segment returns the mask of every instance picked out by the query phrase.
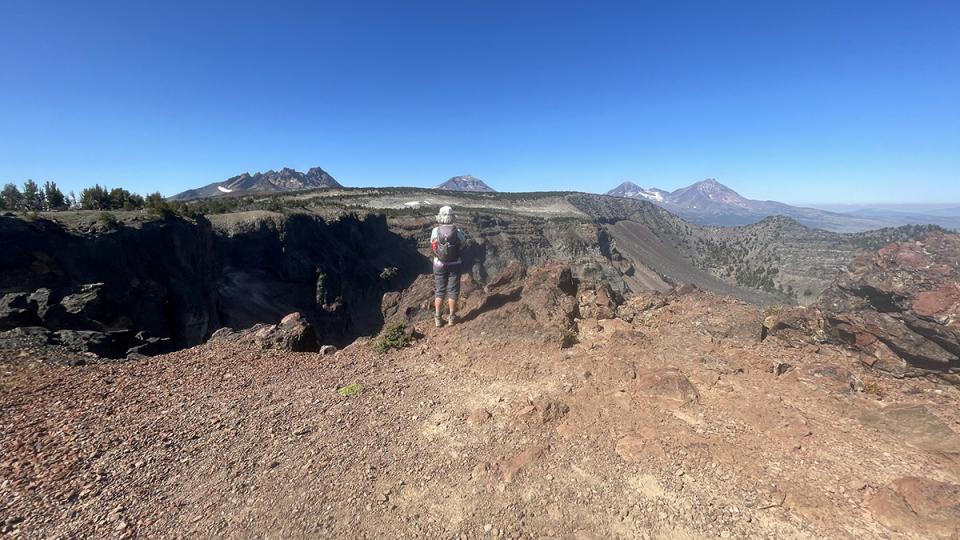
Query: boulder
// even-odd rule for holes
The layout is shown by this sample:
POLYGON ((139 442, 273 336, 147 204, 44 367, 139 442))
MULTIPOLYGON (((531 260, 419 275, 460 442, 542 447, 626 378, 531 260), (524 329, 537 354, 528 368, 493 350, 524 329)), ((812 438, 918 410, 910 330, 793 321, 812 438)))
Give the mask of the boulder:
POLYGON ((46 315, 47 310, 51 307, 51 295, 53 294, 51 290, 47 288, 39 288, 28 296, 29 300, 36 303, 37 309, 37 314, 42 320, 46 315))
POLYGON ((315 331, 308 321, 298 311, 285 316, 278 324, 258 324, 245 330, 235 331, 228 328, 221 328, 210 337, 209 342, 234 342, 254 346, 258 348, 297 352, 320 352, 320 346, 315 331))
POLYGON ((29 295, 22 293, 9 293, 0 297, 0 330, 7 330, 19 327, 28 326, 35 326, 39 325, 41 321, 37 314, 37 303, 29 298, 29 295))
POLYGON ((106 329, 105 320, 111 318, 111 313, 103 294, 103 283, 91 283, 81 285, 71 293, 66 295, 56 304, 49 304, 50 294, 41 295, 46 306, 43 312, 43 322, 46 327, 57 329, 92 330, 101 331, 106 329))
POLYGON ((816 310, 803 307, 795 307, 782 310, 778 313, 768 316, 764 319, 761 331, 761 341, 769 337, 774 337, 781 343, 790 347, 801 348, 807 345, 816 343, 821 340, 823 335, 819 315, 816 310))
POLYGON ((623 298, 617 294, 605 283, 601 283, 596 288, 583 290, 579 297, 579 309, 581 318, 594 319, 611 319, 617 317, 617 309, 619 305, 623 303, 623 298))
POLYGON ((490 290, 519 281, 526 275, 526 269, 518 260, 511 260, 487 285, 487 290, 490 290))
POLYGON ((57 342, 65 348, 74 352, 87 352, 103 358, 121 358, 125 357, 131 341, 126 332, 105 332, 86 330, 60 330, 55 333, 57 342))
POLYGON ((33 326, 19 327, 4 331, 0 331, 0 340, 9 346, 14 346, 22 348, 33 347, 40 347, 51 344, 55 341, 53 333, 49 330, 43 327, 33 326))
POLYGON ((861 352, 859 357, 865 365, 898 377, 935 375, 960 385, 960 265, 960 235, 941 232, 930 232, 921 241, 892 243, 873 254, 860 255, 821 295, 813 308, 787 310, 767 325, 766 333, 790 344, 799 345, 812 342, 826 342, 844 345, 861 352))
POLYGON ((648 370, 637 375, 636 384, 640 393, 648 397, 677 404, 685 404, 699 401, 699 395, 695 387, 684 374, 678 370, 669 368, 659 368, 648 370))

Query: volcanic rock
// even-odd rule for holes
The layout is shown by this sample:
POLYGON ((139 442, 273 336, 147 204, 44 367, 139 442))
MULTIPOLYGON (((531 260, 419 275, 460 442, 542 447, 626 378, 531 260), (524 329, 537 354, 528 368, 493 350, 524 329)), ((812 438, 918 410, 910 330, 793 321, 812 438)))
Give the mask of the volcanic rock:
POLYGON ((818 304, 821 313, 824 337, 829 341, 846 344, 862 352, 864 363, 897 376, 938 375, 960 384, 960 254, 960 234, 930 233, 922 241, 893 243, 872 255, 860 256, 851 264, 849 270, 821 295, 818 304))
POLYGON ((667 368, 655 368, 638 375, 636 382, 640 392, 649 397, 675 403, 684 404, 698 401, 699 395, 693 384, 678 370, 667 368))
POLYGON ((891 482, 870 499, 868 505, 875 518, 889 528, 904 533, 911 533, 927 538, 957 538, 960 534, 960 485, 916 477, 903 477, 891 482))
POLYGON ((315 331, 308 321, 300 313, 296 312, 287 315, 277 324, 258 324, 245 330, 237 331, 227 328, 220 329, 211 336, 209 342, 231 342, 247 344, 263 349, 269 349, 294 352, 320 352, 320 347, 315 331))
MULTIPOLYGON (((110 320, 114 311, 105 298, 104 289, 104 283, 87 283, 79 286, 73 293, 65 295, 58 304, 50 305, 44 310, 43 318, 45 326, 52 328, 64 328, 82 330, 105 330, 107 326, 104 321, 110 320)), ((41 289, 32 294, 49 302, 50 294, 45 292, 41 289)))
POLYGON ((30 300, 26 294, 18 293, 9 293, 0 297, 0 330, 7 330, 23 326, 31 326, 38 325, 40 321, 37 315, 37 305, 35 301, 30 300))
POLYGON ((55 332, 56 338, 61 345, 68 350, 75 352, 88 352, 104 358, 121 358, 126 356, 126 352, 132 345, 133 339, 129 331, 104 332, 88 330, 71 330, 67 329, 55 332))

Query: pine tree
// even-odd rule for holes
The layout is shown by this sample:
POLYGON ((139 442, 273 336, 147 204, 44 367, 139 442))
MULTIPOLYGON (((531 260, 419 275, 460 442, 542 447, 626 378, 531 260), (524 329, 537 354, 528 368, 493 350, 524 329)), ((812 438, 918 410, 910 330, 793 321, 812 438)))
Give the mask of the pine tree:
POLYGON ((35 181, 29 179, 24 182, 23 189, 23 209, 30 211, 40 211, 44 209, 45 204, 44 195, 35 181))
POLYGON ((23 201, 23 196, 15 184, 11 183, 7 183, 0 194, 0 208, 7 210, 18 210, 21 208, 23 201))
POLYGON ((43 188, 47 209, 56 211, 66 209, 68 206, 66 199, 64 195, 55 182, 46 181, 43 188))
POLYGON ((98 184, 92 187, 83 189, 80 194, 79 201, 80 207, 85 210, 107 210, 111 208, 110 203, 110 194, 107 189, 98 184))

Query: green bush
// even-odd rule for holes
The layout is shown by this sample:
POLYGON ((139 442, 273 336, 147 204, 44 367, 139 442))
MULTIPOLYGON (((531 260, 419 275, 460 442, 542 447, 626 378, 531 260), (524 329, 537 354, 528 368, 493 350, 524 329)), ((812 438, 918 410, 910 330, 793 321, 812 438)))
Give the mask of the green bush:
POLYGON ((383 354, 392 349, 401 349, 411 344, 413 340, 405 325, 398 323, 385 329, 381 334, 379 338, 374 345, 374 350, 379 354, 383 354))
POLYGON ((97 218, 97 222, 102 225, 108 227, 113 227, 117 225, 118 221, 115 215, 109 212, 101 212, 97 218))
POLYGON ((348 397, 360 393, 364 387, 360 384, 355 382, 340 388, 337 391, 338 394, 344 397, 348 397))

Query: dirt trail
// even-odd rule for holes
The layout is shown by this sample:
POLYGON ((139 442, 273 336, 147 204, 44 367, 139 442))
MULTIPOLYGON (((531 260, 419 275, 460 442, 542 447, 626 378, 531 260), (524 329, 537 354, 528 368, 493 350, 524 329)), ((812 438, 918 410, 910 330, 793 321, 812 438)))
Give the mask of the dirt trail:
POLYGON ((957 537, 956 521, 916 507, 912 518, 886 502, 892 481, 912 476, 953 486, 960 482, 958 389, 925 380, 891 380, 864 371, 843 352, 829 347, 794 349, 756 339, 760 312, 737 301, 696 292, 640 313, 631 323, 618 319, 580 321, 579 344, 563 350, 533 333, 521 336, 496 332, 530 309, 522 300, 480 313, 462 325, 438 329, 421 323, 422 338, 409 347, 379 356, 361 341, 331 356, 264 351, 210 344, 143 361, 69 368, 6 360, 0 403, 0 522, 10 537, 181 537, 662 538, 957 537), (354 381, 364 386, 358 394, 343 398, 335 390, 354 381))

